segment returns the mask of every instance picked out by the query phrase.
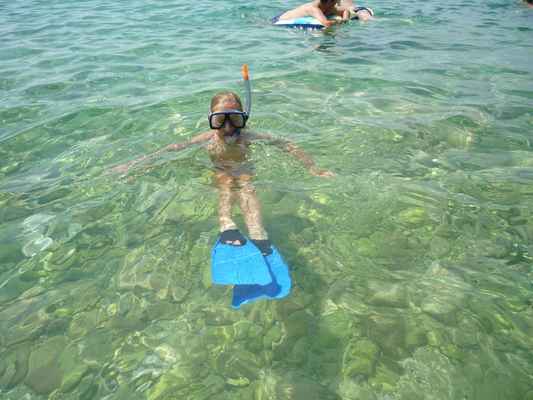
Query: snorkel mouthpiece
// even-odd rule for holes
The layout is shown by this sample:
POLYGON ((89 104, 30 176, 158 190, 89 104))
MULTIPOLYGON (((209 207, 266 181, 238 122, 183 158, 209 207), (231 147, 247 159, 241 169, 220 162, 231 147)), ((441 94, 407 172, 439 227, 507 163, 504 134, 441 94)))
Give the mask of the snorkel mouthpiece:
POLYGON ((247 64, 243 64, 241 70, 244 82, 246 93, 246 101, 245 112, 246 112, 248 116, 250 116, 251 110, 251 105, 252 101, 251 96, 251 85, 249 77, 249 71, 248 66, 247 64))

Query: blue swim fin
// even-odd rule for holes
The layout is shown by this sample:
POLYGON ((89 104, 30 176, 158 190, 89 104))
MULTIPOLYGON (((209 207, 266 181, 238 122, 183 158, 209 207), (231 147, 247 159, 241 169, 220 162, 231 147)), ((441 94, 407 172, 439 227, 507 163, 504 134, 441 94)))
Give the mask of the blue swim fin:
POLYGON ((265 285, 258 284, 244 285, 239 284, 234 286, 233 290, 232 307, 238 309, 242 305, 264 298, 271 299, 280 299, 287 296, 290 292, 291 288, 291 280, 288 267, 278 251, 273 245, 271 247, 273 251, 270 255, 264 256, 264 260, 270 274, 272 282, 265 285))
POLYGON ((235 285, 248 284, 267 285, 272 282, 272 278, 261 252, 254 246, 250 240, 247 240, 245 244, 240 246, 222 243, 218 240, 212 250, 212 280, 214 284, 235 285))

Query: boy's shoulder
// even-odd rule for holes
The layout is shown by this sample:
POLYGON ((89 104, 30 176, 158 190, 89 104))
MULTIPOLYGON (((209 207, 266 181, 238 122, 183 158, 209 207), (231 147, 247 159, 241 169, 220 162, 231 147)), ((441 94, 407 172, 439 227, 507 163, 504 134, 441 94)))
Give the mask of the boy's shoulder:
POLYGON ((301 6, 296 7, 296 9, 312 9, 319 8, 320 2, 320 0, 316 0, 309 2, 299 5, 301 6))
POLYGON ((320 0, 314 0, 314 1, 307 3, 303 6, 306 6, 312 8, 319 8, 320 2, 320 0))

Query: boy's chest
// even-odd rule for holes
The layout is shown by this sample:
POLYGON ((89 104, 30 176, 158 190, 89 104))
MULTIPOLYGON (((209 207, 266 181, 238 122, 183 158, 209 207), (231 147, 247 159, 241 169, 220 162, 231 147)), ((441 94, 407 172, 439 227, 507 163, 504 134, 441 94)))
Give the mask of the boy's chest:
POLYGON ((211 141, 208 146, 207 149, 211 157, 221 160, 239 160, 245 158, 248 151, 248 147, 247 143, 243 142, 239 142, 234 144, 227 144, 216 141, 211 141))

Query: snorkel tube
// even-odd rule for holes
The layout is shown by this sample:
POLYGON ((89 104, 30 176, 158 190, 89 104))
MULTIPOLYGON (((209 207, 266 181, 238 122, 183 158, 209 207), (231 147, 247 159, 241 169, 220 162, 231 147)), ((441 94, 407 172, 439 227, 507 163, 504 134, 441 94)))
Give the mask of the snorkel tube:
POLYGON ((241 70, 244 82, 246 93, 246 102, 245 111, 249 118, 251 111, 251 105, 252 101, 251 96, 251 85, 249 77, 249 71, 248 66, 247 64, 243 64, 241 70))

